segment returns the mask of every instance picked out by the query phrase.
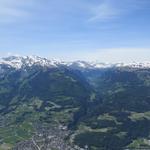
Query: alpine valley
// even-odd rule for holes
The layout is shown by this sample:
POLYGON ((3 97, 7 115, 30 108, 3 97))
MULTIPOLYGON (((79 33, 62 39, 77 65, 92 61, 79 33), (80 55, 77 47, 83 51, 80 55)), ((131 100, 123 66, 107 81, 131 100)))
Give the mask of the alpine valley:
POLYGON ((27 56, 23 57, 19 56, 12 56, 0 59, 0 150, 125 150, 150 149, 150 62, 139 63, 135 62, 130 64, 118 63, 114 64, 94 62, 77 61, 71 62, 66 62, 51 60, 35 56, 27 56))

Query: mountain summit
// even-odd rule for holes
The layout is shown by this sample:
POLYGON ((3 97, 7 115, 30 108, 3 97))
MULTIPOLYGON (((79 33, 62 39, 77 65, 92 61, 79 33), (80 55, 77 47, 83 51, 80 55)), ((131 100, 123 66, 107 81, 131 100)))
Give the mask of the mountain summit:
POLYGON ((7 65, 14 68, 19 69, 26 67, 30 67, 36 65, 51 67, 57 67, 58 62, 54 60, 49 60, 45 58, 42 58, 38 56, 11 56, 3 58, 1 58, 0 63, 0 64, 7 65))
POLYGON ((95 61, 91 62, 83 61, 76 61, 68 62, 60 61, 44 58, 37 56, 8 56, 10 57, 1 58, 0 61, 0 65, 5 65, 9 67, 16 68, 14 69, 19 69, 27 67, 35 66, 52 67, 64 66, 79 69, 98 69, 107 68, 111 68, 115 67, 116 68, 123 67, 140 68, 150 68, 150 62, 145 62, 139 63, 141 62, 125 63, 103 63, 95 61))

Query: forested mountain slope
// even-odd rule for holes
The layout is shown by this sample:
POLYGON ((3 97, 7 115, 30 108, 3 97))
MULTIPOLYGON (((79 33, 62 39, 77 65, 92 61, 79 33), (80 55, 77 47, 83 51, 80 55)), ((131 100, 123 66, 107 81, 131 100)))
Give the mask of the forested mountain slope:
POLYGON ((91 64, 83 62, 69 63, 50 61, 39 57, 35 58, 21 58, 12 57, 5 59, 0 65, 0 150, 6 150, 10 149, 21 150, 29 149, 34 150, 38 149, 47 150, 51 149, 60 150, 88 149, 93 150, 113 150, 145 148, 150 149, 150 71, 149 67, 142 66, 129 66, 111 65, 95 67, 91 64))

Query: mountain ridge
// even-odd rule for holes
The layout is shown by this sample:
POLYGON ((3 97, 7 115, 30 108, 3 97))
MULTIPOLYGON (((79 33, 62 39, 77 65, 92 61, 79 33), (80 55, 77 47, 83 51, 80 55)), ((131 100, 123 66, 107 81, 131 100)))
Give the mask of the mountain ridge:
POLYGON ((122 63, 106 63, 95 61, 81 61, 81 60, 66 62, 68 61, 60 61, 52 59, 49 59, 37 56, 10 56, 8 57, 0 58, 0 65, 6 65, 13 68, 18 69, 24 68, 26 67, 30 67, 36 65, 36 66, 51 67, 53 68, 54 67, 64 66, 67 67, 79 69, 95 69, 112 68, 120 68, 124 67, 135 68, 141 68, 139 69, 146 68, 150 68, 150 61, 148 62, 140 62, 126 63, 120 62, 122 63))
POLYGON ((144 68, 136 69, 128 67, 123 68, 111 66, 111 68, 107 67, 94 68, 94 64, 81 61, 72 62, 68 63, 49 60, 37 56, 33 57, 16 57, 12 56, 7 58, 3 58, 0 65, 0 142, 0 150, 9 150, 4 148, 6 145, 10 149, 14 148, 14 150, 23 150, 27 149, 34 150, 34 143, 44 148, 44 150, 54 149, 59 150, 81 150, 79 149, 86 150, 88 145, 89 150, 116 150, 127 149, 131 150, 134 148, 139 149, 145 147, 145 149, 150 147, 149 141, 150 137, 150 69, 144 68))

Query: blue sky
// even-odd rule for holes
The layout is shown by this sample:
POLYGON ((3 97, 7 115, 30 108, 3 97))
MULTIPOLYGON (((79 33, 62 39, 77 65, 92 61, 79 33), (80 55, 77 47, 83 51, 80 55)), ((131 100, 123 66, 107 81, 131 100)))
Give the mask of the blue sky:
POLYGON ((150 0, 18 0, 0 0, 0 56, 13 55, 19 54, 22 55, 39 55, 45 57, 69 60, 83 59, 84 60, 95 60, 111 62, 124 61, 146 61, 150 60, 150 0))

